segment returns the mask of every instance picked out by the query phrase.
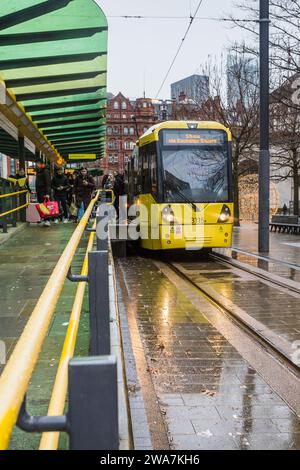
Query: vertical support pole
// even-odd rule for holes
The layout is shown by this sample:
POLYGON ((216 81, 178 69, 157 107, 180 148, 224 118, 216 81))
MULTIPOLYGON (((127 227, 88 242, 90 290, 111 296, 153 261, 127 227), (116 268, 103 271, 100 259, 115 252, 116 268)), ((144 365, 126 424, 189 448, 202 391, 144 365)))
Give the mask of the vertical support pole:
POLYGON ((269 252, 269 222, 270 200, 270 166, 269 143, 269 0, 260 0, 260 143, 259 166, 259 229, 258 252, 269 252))
POLYGON ((104 356, 100 357, 80 358, 70 360, 69 365, 69 405, 68 418, 71 450, 118 450, 119 446, 118 416, 117 362, 115 356, 104 356))
MULTIPOLYGON (((19 165, 20 169, 24 169, 25 171, 25 151, 24 136, 20 135, 18 137, 18 149, 19 165)), ((18 199, 19 203, 19 206, 24 205, 26 202, 26 195, 21 194, 23 195, 19 195, 18 199)), ((21 209, 20 214, 20 220, 23 222, 27 221, 26 220, 26 209, 21 209)))
POLYGON ((18 153, 19 163, 19 167, 25 170, 25 149, 24 140, 24 136, 20 135, 18 137, 18 153))
POLYGON ((89 296, 90 318, 90 354, 95 356, 100 355, 110 355, 110 323, 109 300, 108 260, 108 251, 98 251, 89 253, 88 259, 89 271, 89 296))

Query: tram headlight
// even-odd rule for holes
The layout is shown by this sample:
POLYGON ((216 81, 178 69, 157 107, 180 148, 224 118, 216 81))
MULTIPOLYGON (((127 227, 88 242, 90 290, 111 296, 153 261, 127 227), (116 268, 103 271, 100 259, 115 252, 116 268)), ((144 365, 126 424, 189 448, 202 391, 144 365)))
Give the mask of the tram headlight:
POLYGON ((174 224, 175 220, 175 215, 171 207, 172 206, 165 206, 162 210, 162 218, 163 222, 170 224, 174 224))
POLYGON ((224 204, 222 208, 222 210, 218 220, 218 223, 225 223, 229 221, 231 217, 231 212, 228 206, 224 204))

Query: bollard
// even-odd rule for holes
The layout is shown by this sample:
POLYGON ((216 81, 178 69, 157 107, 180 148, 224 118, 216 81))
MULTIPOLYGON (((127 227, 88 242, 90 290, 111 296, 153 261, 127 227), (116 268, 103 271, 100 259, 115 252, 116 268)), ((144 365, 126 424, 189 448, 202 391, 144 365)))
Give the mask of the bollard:
POLYGON ((71 360, 69 364, 69 408, 68 415, 70 442, 70 450, 118 450, 119 446, 118 416, 117 362, 115 356, 103 356, 101 357, 79 358, 71 360))
POLYGON ((109 300, 108 260, 108 251, 97 251, 89 253, 88 261, 89 269, 89 296, 90 318, 90 355, 110 355, 110 323, 109 300))

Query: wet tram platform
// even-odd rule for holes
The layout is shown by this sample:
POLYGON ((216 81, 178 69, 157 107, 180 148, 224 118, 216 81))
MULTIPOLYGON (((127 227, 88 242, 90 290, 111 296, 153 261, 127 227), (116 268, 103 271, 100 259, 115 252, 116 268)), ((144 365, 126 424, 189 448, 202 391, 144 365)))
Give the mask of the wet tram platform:
MULTIPOLYGON (((0 246, 0 289, 1 293, 0 308, 0 340, 6 349, 6 360, 10 357, 15 345, 29 318, 50 276, 74 229, 74 223, 67 224, 53 225, 49 228, 36 226, 25 226, 12 237, 0 246)), ((59 301, 57 306, 55 315, 50 327, 36 368, 27 394, 28 410, 35 415, 46 415, 60 355, 65 337, 76 290, 77 285, 66 281, 59 301)), ((27 434, 15 428, 10 445, 10 449, 38 449, 41 434, 27 434)), ((88 350, 88 333, 89 329, 88 308, 88 302, 85 301, 83 309, 76 347, 76 356, 85 355, 88 350)), ((75 273, 81 267, 86 248, 86 235, 81 242, 72 265, 75 273)), ((60 449, 66 448, 67 442, 65 435, 61 433, 60 449)), ((0 375, 3 369, 5 365, 0 365, 0 375)))

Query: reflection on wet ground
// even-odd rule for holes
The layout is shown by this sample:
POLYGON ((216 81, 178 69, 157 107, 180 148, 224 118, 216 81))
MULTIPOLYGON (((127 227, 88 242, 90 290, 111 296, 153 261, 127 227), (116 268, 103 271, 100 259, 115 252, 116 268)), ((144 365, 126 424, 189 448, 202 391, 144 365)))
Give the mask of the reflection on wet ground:
POLYGON ((287 406, 216 329, 207 321, 205 317, 153 264, 150 259, 130 258, 119 262, 124 273, 127 292, 130 300, 127 306, 129 313, 136 316, 148 366, 168 429, 171 446, 177 449, 300 449, 300 421, 287 406))
POLYGON ((287 279, 300 283, 300 266, 293 267, 287 263, 282 263, 281 260, 275 260, 273 261, 249 254, 233 249, 221 249, 216 252, 223 254, 243 263, 256 267, 268 272, 287 279))
POLYGON ((223 251, 230 256, 232 254, 235 259, 248 264, 265 270, 296 282, 300 282, 300 236, 281 233, 274 233, 270 232, 270 252, 266 255, 262 254, 260 258, 252 257, 248 252, 258 255, 257 249, 258 243, 258 229, 257 225, 244 225, 239 228, 234 228, 233 247, 241 251, 236 252, 229 250, 223 251), (299 270, 285 264, 280 263, 280 261, 299 267, 299 270), (269 261, 264 259, 266 257, 271 259, 269 261))
POLYGON ((180 263, 187 273, 189 278, 197 285, 204 289, 208 287, 246 312, 252 317, 266 327, 276 334, 290 343, 300 340, 300 324, 299 305, 300 295, 295 293, 291 294, 267 283, 259 280, 254 276, 232 267, 225 266, 212 260, 211 262, 180 263))

